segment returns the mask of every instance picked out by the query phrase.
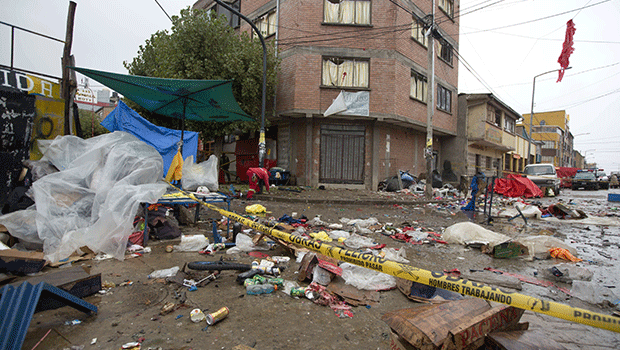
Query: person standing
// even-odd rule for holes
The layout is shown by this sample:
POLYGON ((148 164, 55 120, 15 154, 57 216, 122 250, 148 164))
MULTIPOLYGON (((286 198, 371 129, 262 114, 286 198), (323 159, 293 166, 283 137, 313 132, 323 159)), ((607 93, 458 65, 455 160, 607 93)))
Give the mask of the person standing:
POLYGON ((226 182, 229 183, 230 183, 230 173, 229 171, 230 161, 227 155, 223 152, 220 159, 220 166, 224 173, 226 177, 226 182))
POLYGON ((247 171, 248 181, 249 179, 249 185, 250 189, 248 191, 246 198, 251 200, 255 193, 261 194, 263 185, 265 186, 267 193, 269 190, 269 173, 266 169, 262 168, 249 168, 247 171))

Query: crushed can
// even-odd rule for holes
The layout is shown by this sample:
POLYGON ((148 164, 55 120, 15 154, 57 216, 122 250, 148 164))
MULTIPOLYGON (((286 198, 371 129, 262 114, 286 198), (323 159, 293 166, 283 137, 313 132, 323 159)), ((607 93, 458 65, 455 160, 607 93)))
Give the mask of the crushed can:
POLYGON ((284 285, 284 279, 282 278, 268 278, 266 282, 267 283, 272 284, 278 287, 279 289, 283 287, 284 285))
POLYGON ((218 322, 227 317, 229 313, 229 309, 227 307, 223 307, 213 313, 210 313, 206 315, 206 321, 209 326, 213 325, 218 322))
POLYGON ((293 297, 304 297, 306 288, 304 287, 293 287, 295 288, 291 288, 290 295, 293 297))

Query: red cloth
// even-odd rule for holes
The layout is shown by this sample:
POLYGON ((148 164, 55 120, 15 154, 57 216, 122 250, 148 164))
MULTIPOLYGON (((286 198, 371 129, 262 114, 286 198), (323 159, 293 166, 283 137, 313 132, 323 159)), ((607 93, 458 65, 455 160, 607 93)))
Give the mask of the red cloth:
POLYGON ((541 189, 529 179, 525 177, 518 176, 514 174, 508 174, 506 179, 496 179, 495 184, 495 193, 498 193, 508 197, 526 197, 524 198, 542 197, 543 193, 541 189))
POLYGON ((250 168, 247 170, 247 174, 249 182, 249 186, 250 188, 247 194, 247 199, 252 199, 254 193, 260 193, 261 191, 258 181, 253 181, 253 175, 256 175, 258 179, 263 180, 267 191, 269 191, 269 173, 266 169, 262 168, 250 168))
POLYGON ((558 59, 558 64, 559 62, 562 68, 559 70, 559 74, 557 82, 559 82, 562 80, 565 70, 569 64, 569 59, 570 55, 574 52, 573 43, 573 36, 576 30, 572 19, 567 22, 567 26, 565 36, 565 40, 563 44, 563 48, 561 54, 558 59))

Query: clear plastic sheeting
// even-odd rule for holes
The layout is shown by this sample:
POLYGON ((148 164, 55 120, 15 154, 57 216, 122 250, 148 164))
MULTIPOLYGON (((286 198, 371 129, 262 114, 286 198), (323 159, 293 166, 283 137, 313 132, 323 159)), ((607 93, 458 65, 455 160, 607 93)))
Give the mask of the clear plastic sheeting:
POLYGON ((167 185, 160 181, 163 170, 163 162, 161 156, 155 149, 127 133, 118 131, 85 140, 75 136, 60 136, 45 145, 44 161, 48 161, 61 171, 45 176, 34 182, 31 188, 36 209, 33 214, 33 208, 0 217, 0 222, 19 238, 34 243, 42 242, 46 259, 56 262, 66 258, 79 248, 85 246, 98 253, 103 252, 122 261, 129 236, 133 230, 133 220, 141 202, 154 203, 165 193, 167 185), (30 224, 34 213, 35 225, 30 224), (11 229, 20 227, 19 233, 11 229))
POLYGON ((181 182, 183 189, 190 191, 196 191, 199 186, 206 186, 211 191, 215 192, 219 190, 218 173, 218 159, 215 155, 211 155, 206 161, 196 164, 193 156, 187 157, 184 162, 183 166, 181 182))
POLYGON ((544 259, 549 257, 549 249, 556 248, 562 248, 568 250, 573 256, 577 256, 577 250, 560 240, 554 237, 541 235, 536 236, 520 237, 516 241, 526 246, 528 249, 529 258, 539 258, 544 259))
POLYGON ((362 290, 388 290, 396 287, 396 278, 390 275, 348 263, 344 263, 339 266, 342 268, 342 277, 345 281, 346 284, 351 285, 362 290))

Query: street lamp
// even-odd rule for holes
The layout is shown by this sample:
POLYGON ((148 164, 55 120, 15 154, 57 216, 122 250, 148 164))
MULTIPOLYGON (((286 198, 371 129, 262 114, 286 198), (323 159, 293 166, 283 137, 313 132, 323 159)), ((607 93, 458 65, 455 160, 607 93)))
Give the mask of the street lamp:
POLYGON ((254 23, 235 9, 220 0, 215 0, 215 2, 238 16, 248 23, 256 32, 261 42, 263 50, 263 66, 262 89, 261 121, 259 141, 259 167, 264 167, 264 160, 266 151, 265 138, 265 117, 266 95, 266 82, 267 60, 267 51, 264 38, 261 32, 254 23))
MULTIPOLYGON (((534 110, 534 102, 535 86, 536 78, 543 75, 555 72, 562 70, 563 69, 555 69, 557 70, 553 70, 542 73, 535 76, 534 75, 533 82, 532 94, 531 109, 530 119, 529 132, 529 139, 527 155, 528 162, 527 162, 529 165, 529 158, 531 153, 532 133, 532 129, 534 110)), ((571 67, 567 67, 565 70, 573 68, 571 67)))

